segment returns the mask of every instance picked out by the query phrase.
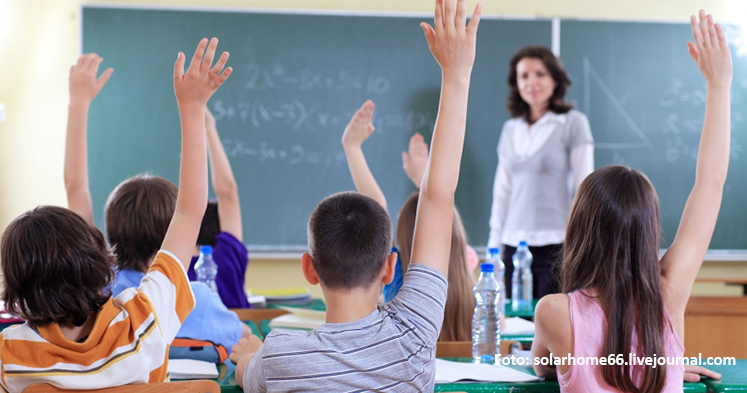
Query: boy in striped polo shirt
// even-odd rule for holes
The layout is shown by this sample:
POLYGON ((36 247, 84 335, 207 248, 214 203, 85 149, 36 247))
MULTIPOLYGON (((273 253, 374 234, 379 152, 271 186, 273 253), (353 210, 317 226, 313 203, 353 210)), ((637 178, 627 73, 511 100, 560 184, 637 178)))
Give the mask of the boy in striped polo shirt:
MULTIPOLYGON (((231 73, 231 67, 223 70, 229 53, 223 53, 214 68, 210 70, 218 40, 202 39, 188 70, 184 74, 184 55, 179 53, 174 72, 174 84, 182 127, 182 147, 180 180, 175 213, 159 253, 137 289, 131 287, 112 299, 107 288, 113 278, 113 258, 100 231, 70 210, 51 206, 40 207, 19 216, 5 229, 0 246, 0 258, 7 288, 2 296, 8 311, 27 320, 25 324, 7 329, 0 334, 0 387, 7 392, 22 392, 29 384, 42 383, 69 389, 97 389, 133 383, 164 382, 167 378, 168 347, 195 303, 186 273, 207 202, 207 173, 206 136, 203 122, 205 103, 231 73)), ((101 78, 97 88, 89 92, 94 96, 106 81, 101 78)), ((89 67, 99 66, 91 56, 89 67)))
POLYGON ((242 339, 234 348, 232 359, 237 362, 237 379, 246 392, 335 391, 434 391, 435 346, 442 323, 447 293, 447 275, 450 255, 453 206, 464 140, 470 77, 475 54, 475 42, 481 7, 477 7, 468 27, 465 0, 458 0, 455 8, 453 0, 436 0, 435 29, 426 23, 421 24, 431 51, 442 69, 442 88, 439 112, 433 136, 431 154, 422 184, 410 266, 399 293, 390 303, 376 305, 383 286, 393 280, 397 256, 390 252, 392 237, 391 221, 385 209, 371 198, 352 192, 338 193, 323 200, 312 213, 308 225, 309 252, 302 256, 302 272, 311 284, 320 283, 327 305, 326 323, 312 332, 273 330, 263 343, 242 339))

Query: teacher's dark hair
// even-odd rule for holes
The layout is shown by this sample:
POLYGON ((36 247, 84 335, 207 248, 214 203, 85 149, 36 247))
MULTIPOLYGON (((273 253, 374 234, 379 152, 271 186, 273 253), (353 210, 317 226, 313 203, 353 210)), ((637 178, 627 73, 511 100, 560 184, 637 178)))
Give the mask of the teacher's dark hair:
POLYGON ((510 88, 508 99, 507 109, 513 118, 521 117, 531 124, 531 117, 529 105, 521 98, 517 83, 517 66, 520 61, 525 58, 532 58, 541 60, 555 82, 556 86, 550 100, 548 109, 555 113, 561 114, 566 113, 572 109, 573 105, 567 102, 564 98, 571 83, 569 78, 559 59, 548 48, 540 46, 530 46, 521 49, 514 54, 510 61, 509 72, 507 83, 510 88))

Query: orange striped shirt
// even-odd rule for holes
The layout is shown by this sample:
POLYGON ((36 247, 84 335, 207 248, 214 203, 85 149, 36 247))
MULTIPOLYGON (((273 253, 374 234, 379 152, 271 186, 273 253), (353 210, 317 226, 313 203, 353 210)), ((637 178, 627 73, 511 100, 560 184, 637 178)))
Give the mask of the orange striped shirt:
POLYGON ((138 288, 131 288, 110 299, 97 314, 93 328, 88 337, 81 343, 69 340, 63 334, 58 324, 54 323, 35 329, 26 324, 8 328, 0 334, 0 386, 7 392, 20 392, 30 384, 45 383, 68 389, 96 389, 136 383, 162 382, 167 380, 168 348, 185 319, 194 306, 194 298, 183 266, 174 255, 161 249, 138 288))

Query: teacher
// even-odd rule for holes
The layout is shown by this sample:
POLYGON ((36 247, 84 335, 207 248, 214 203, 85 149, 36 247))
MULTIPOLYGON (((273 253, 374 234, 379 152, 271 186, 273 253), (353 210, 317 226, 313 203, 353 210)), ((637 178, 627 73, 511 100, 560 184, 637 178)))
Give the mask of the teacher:
POLYGON ((507 298, 511 296, 513 267, 512 257, 520 241, 526 241, 533 256, 532 271, 534 280, 533 293, 535 299, 559 291, 555 261, 559 259, 565 235, 565 227, 573 195, 583 180, 594 168, 593 140, 588 120, 584 114, 575 110, 564 98, 571 83, 559 60, 545 47, 533 46, 521 49, 512 56, 507 82, 510 89, 507 108, 512 118, 504 123, 498 146, 498 166, 495 177, 488 247, 502 247, 502 259, 506 266, 505 281, 507 298))

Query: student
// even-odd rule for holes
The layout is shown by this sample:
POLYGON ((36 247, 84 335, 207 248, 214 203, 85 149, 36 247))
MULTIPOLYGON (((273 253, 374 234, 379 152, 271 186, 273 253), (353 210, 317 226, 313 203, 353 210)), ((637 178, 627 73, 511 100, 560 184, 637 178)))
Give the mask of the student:
MULTIPOLYGON (((474 278, 468 264, 467 237, 459 214, 455 207, 451 235, 451 250, 448 277, 449 284, 443 324, 441 330, 439 341, 471 341, 471 328, 474 306, 474 298, 472 292, 474 278)), ((342 142, 354 183, 359 192, 374 199, 386 210, 387 205, 385 197, 369 168, 362 150, 362 143, 375 131, 371 121, 375 104, 368 99, 354 115, 344 132, 342 142)), ((404 275, 409 265, 419 195, 416 191, 406 201, 399 212, 396 238, 401 250, 393 247, 392 252, 398 254, 394 280, 384 288, 384 297, 387 302, 394 298, 402 285, 404 275)), ((403 153, 403 167, 416 187, 420 188, 427 160, 428 148, 421 135, 417 134, 411 138, 409 153, 403 153)))
MULTIPOLYGON (((232 171, 231 166, 216 128, 216 120, 206 107, 205 112, 205 125, 208 137, 209 158, 213 188, 218 200, 209 202, 203 219, 198 238, 197 245, 209 245, 213 247, 213 258, 218 268, 216 281, 219 295, 224 305, 229 308, 250 308, 244 288, 246 269, 249 261, 248 256, 248 250, 242 242, 243 232, 241 210, 237 184, 232 171)), ((197 281, 197 276, 193 268, 199 256, 193 256, 188 273, 190 281, 197 281)), ((195 248, 195 254, 199 254, 199 248, 195 248)))
POLYGON ((318 204, 310 217, 308 228, 310 253, 302 255, 302 268, 305 276, 311 284, 320 283, 327 305, 326 323, 311 333, 274 329, 267 337, 264 344, 243 340, 234 347, 233 359, 237 361, 236 376, 245 392, 322 390, 327 391, 371 390, 376 391, 401 390, 433 391, 435 367, 434 356, 447 294, 447 275, 449 267, 454 196, 457 184, 464 138, 470 77, 475 54, 475 42, 481 7, 477 7, 469 25, 465 27, 467 14, 465 0, 458 0, 456 8, 451 0, 436 0, 435 31, 430 25, 422 24, 429 46, 443 73, 441 101, 433 138, 432 151, 421 190, 411 263, 400 291, 392 302, 380 306, 377 301, 384 285, 393 279, 397 254, 390 253, 392 235, 390 217, 380 204, 361 193, 345 192, 330 196, 318 204))
MULTIPOLYGON (((124 181, 113 190, 109 197, 104 210, 107 236, 116 258, 117 270, 112 287, 112 296, 118 296, 124 289, 137 287, 149 269, 166 234, 175 211, 177 199, 177 186, 160 176, 138 175, 124 181)), ((65 182, 70 208, 93 226, 93 212, 88 181, 86 136, 87 108, 102 86, 96 79, 97 68, 103 59, 94 54, 82 55, 79 63, 70 70, 70 100, 65 161, 65 182)), ((179 332, 178 337, 208 340, 226 347, 228 351, 242 337, 251 333, 250 329, 239 320, 237 316, 223 305, 219 297, 202 283, 190 283, 197 303, 179 332)), ((109 68, 101 78, 107 78, 112 73, 109 68)))
MULTIPOLYGON (((565 356, 601 358, 620 354, 627 360, 632 352, 638 357, 682 357, 684 352, 684 314, 693 284, 710 242, 719 212, 728 168, 730 148, 730 88, 732 77, 731 55, 722 28, 701 10, 699 25, 694 16, 690 19, 695 44, 688 43, 689 52, 707 81, 705 117, 697 161, 695 183, 685 206, 676 238, 662 259, 658 259, 660 229, 658 197, 652 184, 640 171, 618 166, 608 166, 593 172, 582 183, 576 196, 569 219, 561 269, 562 294, 548 295, 538 302, 535 315, 536 331, 532 349, 532 357, 565 356)), ((682 392, 684 367, 680 364, 654 368, 650 366, 584 366, 563 364, 553 367, 538 365, 535 358, 535 371, 539 377, 558 377, 562 392, 613 391, 640 392, 682 392)))
MULTIPOLYGON (((43 206, 20 215, 5 229, 0 246, 0 255, 6 287, 3 296, 8 311, 27 320, 25 324, 5 329, 0 336, 0 360, 3 370, 0 374, 0 383, 5 391, 20 392, 33 383, 45 383, 68 389, 98 389, 134 383, 162 382, 167 379, 167 348, 195 303, 185 274, 207 201, 207 162, 204 130, 202 124, 202 109, 209 98, 231 73, 230 67, 222 71, 229 55, 225 52, 211 71, 217 40, 212 40, 206 54, 207 40, 202 39, 189 69, 184 75, 184 55, 180 52, 175 65, 174 84, 182 125, 182 147, 180 181, 176 210, 160 251, 138 288, 128 289, 113 299, 106 288, 113 278, 113 260, 102 233, 73 211, 57 207, 43 206)), ((101 61, 93 54, 81 58, 71 72, 95 70, 101 61)), ((85 107, 101 88, 110 71, 84 92, 86 101, 70 103, 85 107)))

